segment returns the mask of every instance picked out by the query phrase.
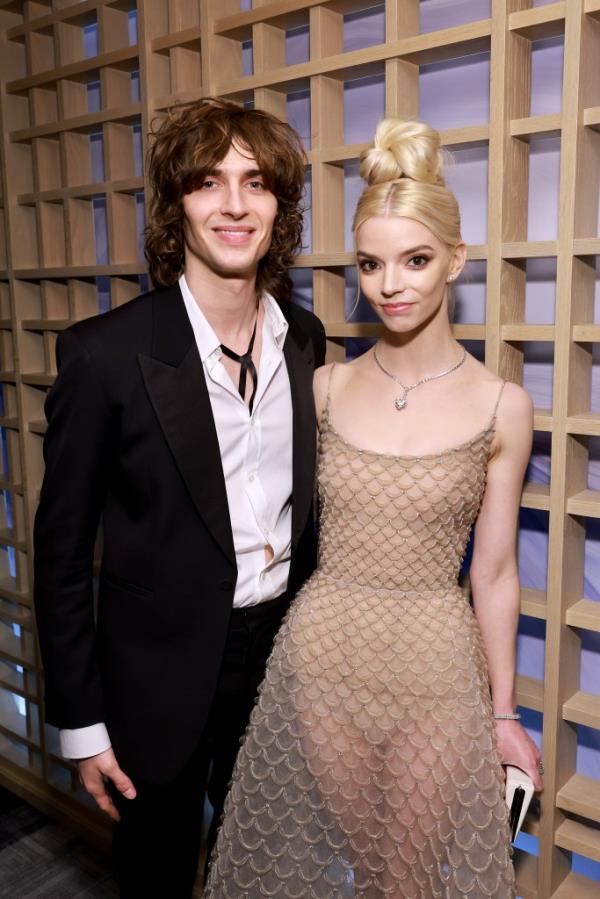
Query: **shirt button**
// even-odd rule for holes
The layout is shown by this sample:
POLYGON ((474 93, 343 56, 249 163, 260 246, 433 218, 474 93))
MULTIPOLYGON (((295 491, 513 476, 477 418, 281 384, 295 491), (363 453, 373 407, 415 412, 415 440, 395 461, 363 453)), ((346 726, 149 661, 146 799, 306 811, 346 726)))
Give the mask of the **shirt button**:
POLYGON ((248 476, 248 480, 250 483, 254 482, 255 478, 255 474, 254 473, 250 473, 248 476))

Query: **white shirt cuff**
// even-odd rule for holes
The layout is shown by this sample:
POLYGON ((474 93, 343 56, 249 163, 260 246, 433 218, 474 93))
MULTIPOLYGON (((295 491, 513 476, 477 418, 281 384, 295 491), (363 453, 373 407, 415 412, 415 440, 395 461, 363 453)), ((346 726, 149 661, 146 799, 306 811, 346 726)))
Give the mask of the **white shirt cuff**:
POLYGON ((59 731, 61 754, 68 759, 81 759, 96 755, 110 748, 111 742, 106 727, 104 723, 98 723, 90 726, 74 729, 63 729, 59 731))

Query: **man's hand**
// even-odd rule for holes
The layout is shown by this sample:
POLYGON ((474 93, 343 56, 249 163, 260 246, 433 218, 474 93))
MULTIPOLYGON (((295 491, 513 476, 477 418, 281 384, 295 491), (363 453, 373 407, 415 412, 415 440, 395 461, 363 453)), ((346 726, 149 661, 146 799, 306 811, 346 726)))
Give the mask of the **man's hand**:
POLYGON ((118 791, 127 799, 134 799, 136 795, 135 787, 129 777, 120 769, 112 748, 110 748, 101 753, 78 761, 78 769, 80 782, 86 790, 93 798, 101 810, 108 814, 115 822, 120 820, 119 814, 107 790, 105 780, 110 780, 118 791))

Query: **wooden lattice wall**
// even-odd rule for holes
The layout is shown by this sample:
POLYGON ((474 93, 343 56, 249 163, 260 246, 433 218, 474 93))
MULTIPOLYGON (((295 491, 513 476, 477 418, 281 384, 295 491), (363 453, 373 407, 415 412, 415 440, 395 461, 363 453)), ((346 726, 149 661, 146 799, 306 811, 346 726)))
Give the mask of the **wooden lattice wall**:
POLYGON ((302 90, 310 103, 312 246, 297 265, 312 282, 314 309, 327 326, 331 358, 343 358, 347 338, 377 335, 378 324, 345 323, 346 271, 353 257, 345 248, 345 168, 356 162, 363 145, 344 143, 344 88, 353 80, 376 74, 384 80, 386 114, 418 117, 420 71, 427 65, 486 52, 490 61, 490 120, 443 132, 444 143, 453 148, 484 147, 488 155, 487 241, 469 248, 469 257, 486 265, 486 323, 455 325, 457 338, 484 343, 488 367, 513 380, 522 382, 525 348, 541 343, 552 346, 554 367, 552 408, 536 409, 535 429, 551 435, 551 485, 526 484, 522 507, 548 512, 549 528, 547 590, 523 589, 522 614, 545 622, 545 678, 519 678, 519 704, 542 713, 546 787, 539 816, 531 816, 526 829, 539 840, 539 855, 517 852, 520 894, 527 899, 591 899, 600 895, 600 884, 572 871, 571 852, 600 863, 600 782, 576 773, 577 725, 600 730, 600 697, 580 690, 581 639, 586 630, 600 632, 600 604, 583 597, 585 524, 600 517, 600 492, 588 489, 589 441, 600 435, 600 415, 591 413, 592 348, 600 341, 600 325, 594 323, 600 169, 600 0, 570 0, 533 6, 531 0, 491 0, 489 18, 421 34, 419 0, 274 0, 241 12, 239 0, 0 0, 0 97, 2 173, 0 201, 0 425, 3 435, 0 526, 0 782, 101 836, 107 830, 83 799, 71 766, 59 757, 55 733, 42 725, 42 682, 31 612, 31 528, 42 475, 43 400, 55 374, 54 349, 56 333, 74 321, 129 300, 146 285, 139 247, 145 181, 139 162, 151 118, 171 103, 213 94, 253 103, 286 118, 290 97, 302 90), (556 241, 528 241, 530 141, 552 134, 560 139, 559 221, 556 241), (559 35, 564 39, 562 113, 530 116, 532 45, 559 35), (556 260, 556 323, 535 326, 524 321, 528 261, 543 258, 556 260), (385 13, 385 42, 344 53, 344 23, 350 14, 377 4, 385 13), (286 66, 286 37, 302 26, 309 31, 309 54, 305 62, 286 66))

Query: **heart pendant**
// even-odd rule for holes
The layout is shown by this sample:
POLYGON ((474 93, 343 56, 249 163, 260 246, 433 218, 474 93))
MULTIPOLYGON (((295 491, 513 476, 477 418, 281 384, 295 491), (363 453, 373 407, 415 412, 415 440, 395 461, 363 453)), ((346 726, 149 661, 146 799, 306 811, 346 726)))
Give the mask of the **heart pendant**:
POLYGON ((394 402, 395 408, 399 411, 403 409, 406 405, 407 401, 406 397, 397 397, 394 402))

